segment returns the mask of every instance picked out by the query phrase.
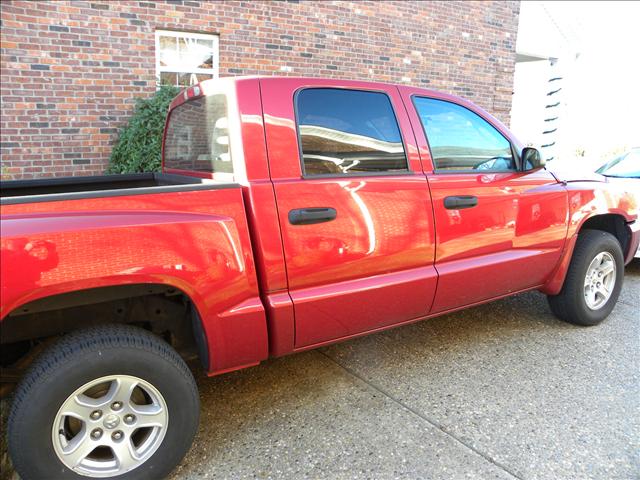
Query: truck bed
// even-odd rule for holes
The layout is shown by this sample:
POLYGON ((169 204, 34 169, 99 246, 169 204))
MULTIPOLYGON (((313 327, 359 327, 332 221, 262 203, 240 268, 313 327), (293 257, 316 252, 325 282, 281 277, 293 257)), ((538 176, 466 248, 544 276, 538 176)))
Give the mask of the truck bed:
POLYGON ((128 174, 76 177, 68 177, 27 180, 4 181, 0 183, 0 204, 6 205, 47 201, 54 201, 111 196, 133 195, 185 191, 216 188, 223 188, 238 187, 232 183, 222 183, 208 179, 165 173, 137 173, 128 174))

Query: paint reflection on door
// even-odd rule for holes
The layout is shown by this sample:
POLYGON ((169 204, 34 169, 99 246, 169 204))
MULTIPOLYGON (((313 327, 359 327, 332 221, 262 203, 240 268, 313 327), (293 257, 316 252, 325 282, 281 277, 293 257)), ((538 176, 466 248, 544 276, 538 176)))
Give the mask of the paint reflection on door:
POLYGON ((277 202, 286 263, 289 292, 294 304, 295 320, 295 347, 300 348, 424 316, 429 312, 435 291, 434 246, 433 217, 427 181, 422 170, 406 113, 396 87, 341 81, 291 78, 273 83, 268 79, 261 79, 261 85, 269 161, 277 202), (336 209, 335 219, 309 224, 292 224, 289 220, 289 211, 314 208, 336 209), (294 104, 298 95, 310 101, 298 110, 297 125, 294 104), (302 95, 308 89, 318 91, 302 95))
POLYGON ((379 178, 303 180, 276 184, 276 195, 279 205, 290 292, 294 305, 296 320, 296 348, 365 331, 418 317, 428 313, 435 288, 435 272, 433 268, 433 234, 430 207, 425 195, 426 183, 423 175, 379 178), (337 209, 337 218, 330 222, 311 225, 290 225, 285 214, 290 210, 314 205, 337 209))

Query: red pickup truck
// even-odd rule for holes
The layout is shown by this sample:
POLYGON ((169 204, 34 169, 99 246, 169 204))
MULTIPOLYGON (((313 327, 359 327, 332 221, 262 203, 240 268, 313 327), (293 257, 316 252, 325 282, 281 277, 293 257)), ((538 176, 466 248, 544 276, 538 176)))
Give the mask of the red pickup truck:
POLYGON ((18 381, 8 423, 9 450, 16 469, 23 478, 162 478, 180 461, 192 442, 198 423, 199 400, 195 382, 184 360, 196 356, 210 376, 258 364, 270 356, 285 355, 397 326, 533 289, 547 293, 552 311, 561 319, 579 325, 596 325, 612 311, 623 283, 624 266, 635 254, 640 238, 638 207, 633 195, 596 174, 581 177, 549 172, 536 149, 523 147, 500 122, 481 109, 457 97, 414 87, 355 81, 260 77, 211 80, 187 89, 172 102, 164 134, 163 173, 14 181, 2 183, 2 278, 1 327, 3 381, 18 381))

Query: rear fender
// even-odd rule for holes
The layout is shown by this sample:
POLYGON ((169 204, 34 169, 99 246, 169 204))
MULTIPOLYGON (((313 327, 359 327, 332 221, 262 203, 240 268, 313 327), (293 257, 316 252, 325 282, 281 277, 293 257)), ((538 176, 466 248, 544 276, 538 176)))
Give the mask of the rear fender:
POLYGON ((230 369, 256 363, 267 357, 268 343, 264 310, 259 298, 255 268, 240 188, 231 189, 131 197, 105 198, 7 206, 3 207, 1 249, 3 280, 1 314, 3 318, 20 306, 40 298, 79 290, 108 286, 148 283, 169 285, 181 290, 190 297, 200 317, 208 348, 209 372, 230 369), (29 212, 30 208, 43 212, 29 212))

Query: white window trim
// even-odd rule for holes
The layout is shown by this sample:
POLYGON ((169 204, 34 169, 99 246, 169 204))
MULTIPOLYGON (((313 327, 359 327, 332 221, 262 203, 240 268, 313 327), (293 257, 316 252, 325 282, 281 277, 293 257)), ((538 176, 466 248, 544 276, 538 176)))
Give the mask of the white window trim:
POLYGON ((215 78, 219 78, 219 35, 215 34, 210 34, 194 33, 182 31, 164 30, 155 30, 155 48, 156 70, 157 86, 160 87, 160 77, 162 72, 173 73, 187 73, 204 74, 211 75, 215 78), (185 38, 208 40, 213 41, 213 60, 211 69, 198 68, 188 69, 177 69, 160 65, 160 36, 179 38, 185 38))

